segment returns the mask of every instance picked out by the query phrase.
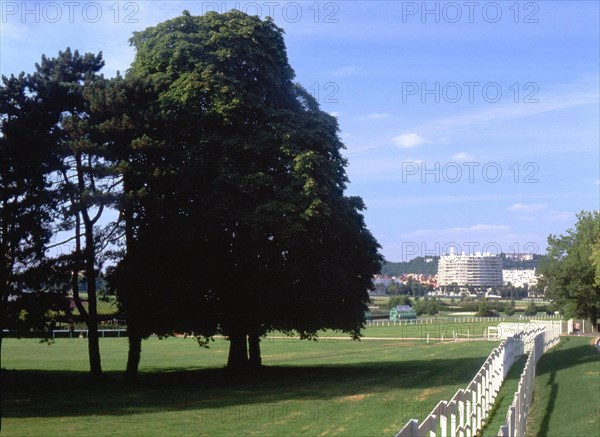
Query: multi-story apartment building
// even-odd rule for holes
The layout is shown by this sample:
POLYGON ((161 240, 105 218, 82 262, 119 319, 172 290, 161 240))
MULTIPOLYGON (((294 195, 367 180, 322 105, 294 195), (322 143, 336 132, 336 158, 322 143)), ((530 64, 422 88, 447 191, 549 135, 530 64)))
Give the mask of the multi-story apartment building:
POLYGON ((441 256, 438 267, 438 282, 439 286, 447 286, 455 283, 460 286, 490 287, 503 285, 502 264, 500 257, 494 255, 477 253, 470 255, 451 255, 441 256))

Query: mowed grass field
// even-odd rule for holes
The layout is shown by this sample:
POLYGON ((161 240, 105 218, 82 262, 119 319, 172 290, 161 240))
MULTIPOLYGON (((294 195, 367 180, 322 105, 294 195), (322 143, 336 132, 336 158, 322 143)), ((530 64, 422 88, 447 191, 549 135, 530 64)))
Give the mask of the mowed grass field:
POLYGON ((562 337, 559 344, 542 356, 537 366, 533 401, 527 427, 527 436, 536 437, 560 437, 564 436, 579 437, 600 436, 600 352, 594 345, 594 337, 562 337))
MULTIPOLYGON (((270 335, 262 341, 264 368, 252 375, 233 374, 224 369, 229 342, 217 338, 208 350, 199 348, 192 338, 149 339, 143 343, 140 382, 134 386, 124 384, 122 376, 127 354, 127 339, 102 339, 101 348, 106 381, 93 387, 87 381, 87 345, 84 339, 60 339, 50 346, 31 340, 6 339, 2 347, 2 434, 8 436, 96 436, 100 435, 137 436, 235 436, 239 435, 282 436, 298 435, 315 436, 362 436, 393 435, 411 418, 423 419, 440 399, 448 399, 460 388, 466 386, 498 342, 437 342, 393 340, 366 340, 359 342, 338 339, 330 334, 317 343, 270 335)), ((391 337, 398 327, 366 329, 365 336, 380 337, 384 331, 391 337)))

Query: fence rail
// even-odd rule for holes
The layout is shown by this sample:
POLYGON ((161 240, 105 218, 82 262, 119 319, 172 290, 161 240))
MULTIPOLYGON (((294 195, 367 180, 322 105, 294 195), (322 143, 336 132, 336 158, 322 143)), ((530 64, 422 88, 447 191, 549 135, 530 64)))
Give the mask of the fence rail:
MULTIPOLYGON (((88 329, 61 329, 59 330, 52 330, 52 338, 59 338, 68 337, 70 338, 79 337, 88 338, 88 329), (61 335, 63 334, 69 334, 67 335, 61 335)), ((100 338, 109 337, 116 337, 118 338, 126 336, 127 329, 99 329, 98 331, 100 338)))
MULTIPOLYGON (((502 437, 513 436, 521 436, 525 435, 526 424, 533 393, 537 363, 543 354, 558 343, 562 329, 553 323, 548 325, 547 321, 545 329, 534 337, 533 344, 522 373, 511 405, 508 410, 505 422, 500 428, 497 435, 502 437)), ((538 323, 545 323, 540 321, 535 321, 538 323)))
MULTIPOLYGON (((495 401, 501 386, 512 365, 518 357, 527 353, 533 358, 533 365, 529 366, 534 369, 538 359, 546 350, 554 346, 560 340, 560 326, 554 322, 544 321, 520 332, 504 340, 494 349, 466 389, 459 389, 450 401, 440 401, 427 417, 420 424, 417 419, 412 419, 397 433, 395 437, 438 436, 474 436, 480 431, 495 401)), ((527 412, 524 406, 530 403, 533 377, 529 376, 529 385, 514 395, 523 397, 514 406, 516 412, 509 418, 515 425, 507 425, 507 434, 498 435, 514 435, 516 427, 524 427, 527 412)))
MULTIPOLYGON (((532 318, 525 316, 518 318, 501 316, 495 317, 457 316, 448 316, 450 317, 408 319, 392 321, 385 319, 378 319, 368 320, 366 324, 373 327, 394 326, 417 324, 452 323, 473 323, 496 322, 523 323, 532 318)), ((561 320, 562 315, 540 315, 535 317, 536 320, 561 320)))

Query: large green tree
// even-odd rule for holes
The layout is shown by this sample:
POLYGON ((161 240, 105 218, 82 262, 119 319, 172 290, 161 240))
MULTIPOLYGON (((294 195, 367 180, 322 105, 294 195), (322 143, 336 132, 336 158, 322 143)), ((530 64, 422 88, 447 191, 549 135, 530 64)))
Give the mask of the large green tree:
POLYGON ((45 251, 52 235, 52 223, 57 199, 49 191, 52 181, 51 175, 58 167, 59 162, 53 158, 49 150, 50 141, 47 134, 52 121, 37 103, 25 74, 19 76, 3 77, 0 87, 0 314, 0 347, 4 328, 27 330, 31 327, 43 328, 48 321, 47 310, 56 305, 56 295, 22 294, 25 289, 41 292, 47 283, 42 272, 46 266, 43 262, 45 251))
POLYGON ((379 271, 381 261, 377 243, 366 228, 361 212, 365 208, 360 198, 344 196, 347 181, 336 119, 320 110, 316 101, 300 86, 293 82, 294 73, 288 62, 282 31, 272 22, 234 11, 225 14, 209 13, 197 18, 188 13, 135 34, 131 41, 136 50, 136 58, 126 78, 155 94, 143 117, 154 121, 132 141, 143 158, 144 165, 130 165, 136 180, 125 192, 139 208, 132 220, 134 230, 123 261, 116 270, 119 298, 129 323, 145 336, 161 322, 160 330, 183 329, 204 335, 212 335, 217 326, 230 339, 229 367, 242 368, 260 364, 260 337, 270 330, 279 329, 313 339, 320 328, 335 328, 359 337, 373 275, 379 271), (141 283, 132 284, 133 273, 144 278, 141 283), (171 312, 180 311, 178 322, 171 312))
POLYGON ((596 273, 593 259, 594 249, 600 243, 600 212, 596 211, 589 212, 583 211, 576 215, 578 220, 574 229, 569 229, 565 235, 556 236, 552 235, 548 237, 548 244, 547 255, 540 263, 540 272, 543 276, 543 284, 547 286, 547 296, 558 304, 568 316, 589 318, 597 330, 597 321, 600 314, 600 285, 596 280, 596 273))
POLYGON ((35 71, 27 78, 31 91, 36 99, 36 104, 51 120, 51 126, 46 132, 49 154, 60 163, 51 188, 59 202, 58 209, 62 215, 56 230, 67 236, 66 242, 71 246, 54 262, 70 272, 70 287, 76 307, 87 327, 90 374, 93 379, 99 377, 102 372, 99 344, 96 284, 102 261, 102 251, 106 248, 113 226, 102 224, 101 219, 106 209, 115 203, 120 189, 120 175, 112 160, 109 144, 104 142, 94 113, 95 99, 108 82, 98 73, 104 65, 101 54, 81 54, 68 48, 53 59, 43 56, 35 71), (88 305, 86 309, 79 289, 79 276, 81 272, 85 278, 88 305))

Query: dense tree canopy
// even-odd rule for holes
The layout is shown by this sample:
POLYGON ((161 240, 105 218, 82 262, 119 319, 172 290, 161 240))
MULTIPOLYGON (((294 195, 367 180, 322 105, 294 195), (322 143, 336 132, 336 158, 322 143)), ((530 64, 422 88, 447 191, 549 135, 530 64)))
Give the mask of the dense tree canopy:
POLYGON ((121 315, 126 319, 130 344, 127 375, 135 376, 140 358, 142 339, 152 334, 167 336, 178 332, 197 336, 202 344, 219 332, 230 339, 229 367, 240 369, 260 365, 260 338, 273 329, 315 340, 321 328, 337 329, 357 339, 364 324, 372 278, 382 267, 379 246, 365 225, 362 213, 365 207, 360 197, 345 197, 347 179, 337 120, 321 110, 315 99, 294 80, 294 72, 288 62, 282 31, 272 22, 235 11, 194 17, 187 13, 133 35, 136 58, 126 75, 107 80, 99 73, 104 64, 101 54, 83 54, 67 49, 54 58, 43 57, 32 75, 4 78, 0 89, 1 119, 2 264, 0 268, 3 304, 20 284, 19 275, 33 264, 53 266, 33 288, 45 285, 70 292, 89 333, 88 342, 91 376, 101 375, 95 281, 110 256, 109 284, 117 293, 121 315), (48 242, 52 235, 65 235, 73 250, 55 258, 48 258, 48 242), (85 309, 79 291, 79 277, 84 275, 89 304, 85 309), (105 210, 117 209, 118 220, 102 220, 105 210))
POLYGON ((40 328, 46 321, 44 305, 53 306, 59 304, 50 297, 28 298, 26 308, 11 299, 21 296, 24 289, 39 290, 43 284, 39 270, 44 267, 43 258, 45 247, 52 235, 52 222, 57 199, 47 190, 51 185, 51 175, 58 163, 50 154, 50 141, 47 134, 51 123, 46 113, 40 109, 31 91, 27 77, 23 74, 18 76, 2 77, 0 88, 0 289, 1 293, 0 312, 0 341, 4 327, 14 328, 33 326, 40 328))
POLYGON ((548 254, 540 265, 540 271, 543 276, 544 284, 548 287, 547 296, 556 302, 568 316, 589 318, 596 329, 600 312, 600 285, 596 280, 596 272, 594 262, 594 249, 600 241, 600 212, 596 211, 588 212, 583 211, 577 215, 578 220, 574 229, 569 229, 565 235, 556 236, 552 235, 548 237, 548 254))
MULTIPOLYGON (((250 340, 250 363, 260 364, 258 338, 270 330, 298 331, 304 337, 314 337, 319 329, 330 327, 358 336, 363 323, 372 275, 378 272, 381 262, 376 241, 367 230, 360 212, 365 207, 360 199, 344 197, 346 178, 336 119, 320 110, 316 101, 293 80, 294 74, 287 60, 282 31, 271 22, 234 11, 225 14, 209 13, 201 17, 185 15, 135 34, 132 40, 137 55, 126 79, 143 83, 157 95, 147 111, 147 119, 155 119, 161 128, 152 125, 137 138, 148 170, 141 186, 129 186, 131 193, 144 193, 136 198, 140 209, 123 263, 115 271, 121 304, 132 322, 138 320, 142 337, 155 329, 156 319, 171 320, 167 315, 148 319, 137 311, 141 301, 159 299, 158 310, 190 308, 177 323, 169 322, 165 328, 192 330, 203 335, 212 335, 217 326, 231 341, 229 366, 242 368, 248 364, 246 340, 250 340), (124 285, 134 272, 146 279, 135 287, 124 285)), ((144 173, 144 167, 132 165, 134 174, 144 173)))

